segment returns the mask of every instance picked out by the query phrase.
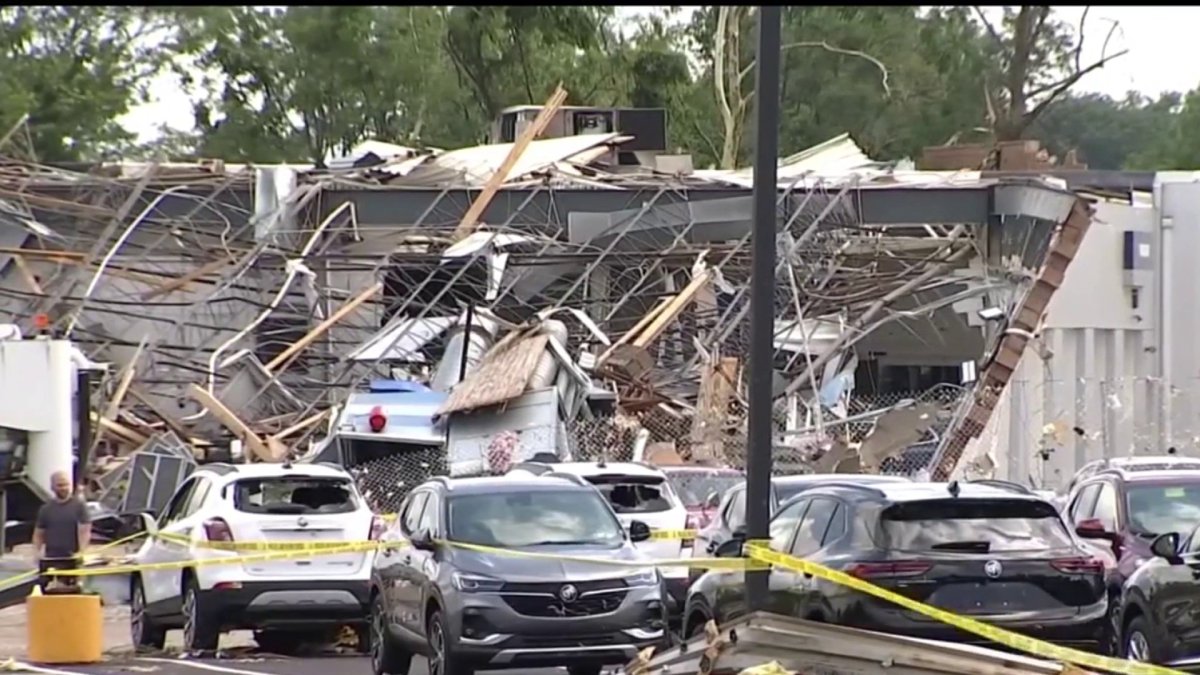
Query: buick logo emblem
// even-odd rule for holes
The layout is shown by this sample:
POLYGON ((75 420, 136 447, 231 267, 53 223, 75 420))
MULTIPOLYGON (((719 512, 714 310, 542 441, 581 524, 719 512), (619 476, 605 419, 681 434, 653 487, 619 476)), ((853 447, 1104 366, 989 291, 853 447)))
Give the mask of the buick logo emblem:
POLYGON ((559 595, 561 600, 565 603, 573 603, 578 597, 578 590, 574 585, 566 584, 560 590, 559 595))
POLYGON ((987 577, 994 579, 999 578, 1003 572, 1003 568, 1000 562, 996 560, 990 560, 985 563, 984 568, 984 572, 987 577))
POLYGON ((303 517, 299 517, 297 521, 297 525, 302 528, 307 527, 308 523, 307 519, 303 517))

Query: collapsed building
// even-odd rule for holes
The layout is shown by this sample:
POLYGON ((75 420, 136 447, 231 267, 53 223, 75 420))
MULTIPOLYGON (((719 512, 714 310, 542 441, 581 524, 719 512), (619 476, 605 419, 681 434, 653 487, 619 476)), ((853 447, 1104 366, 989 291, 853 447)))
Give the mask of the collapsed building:
MULTIPOLYGON (((331 460, 353 468, 378 508, 393 508, 407 486, 433 473, 472 474, 543 452, 581 459, 649 457, 740 467, 745 458, 751 172, 699 170, 653 143, 625 152, 635 138, 591 120, 582 134, 532 140, 560 111, 555 116, 515 111, 494 145, 433 153, 373 141, 323 167, 148 164, 62 168, 8 158, 0 168, 0 314, 26 335, 50 331, 110 368, 90 397, 95 434, 87 455, 96 489, 114 499, 145 506, 194 461, 231 458, 331 460), (131 492, 130 475, 151 476, 131 492)), ((778 471, 863 470, 943 477, 964 471, 1010 478, 1032 468, 1031 451, 1016 460, 996 444, 1012 378, 1042 356, 1046 311, 1093 222, 1094 201, 1063 180, 1036 175, 990 176, 971 171, 921 172, 869 159, 846 135, 780 160, 775 315, 775 459, 778 471)), ((0 419, 9 448, 29 448, 18 420, 0 419)))

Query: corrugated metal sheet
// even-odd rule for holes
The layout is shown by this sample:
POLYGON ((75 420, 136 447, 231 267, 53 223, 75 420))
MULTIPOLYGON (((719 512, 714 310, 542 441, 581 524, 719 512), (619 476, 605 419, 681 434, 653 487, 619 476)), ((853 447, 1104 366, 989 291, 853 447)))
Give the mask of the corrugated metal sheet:
MULTIPOLYGON (((419 166, 411 169, 403 181, 403 185, 434 185, 458 182, 472 184, 484 184, 500 167, 512 148, 512 143, 479 146, 452 151, 430 158, 419 166)), ((618 144, 629 138, 616 133, 583 135, 533 141, 521 156, 507 178, 512 180, 550 167, 602 146, 618 144)), ((588 154, 589 158, 594 159, 594 154, 588 154)))

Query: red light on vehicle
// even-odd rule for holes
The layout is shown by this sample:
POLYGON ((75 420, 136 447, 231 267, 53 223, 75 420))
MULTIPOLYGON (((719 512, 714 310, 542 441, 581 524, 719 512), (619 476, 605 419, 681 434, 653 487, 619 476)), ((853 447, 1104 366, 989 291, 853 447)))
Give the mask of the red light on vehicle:
POLYGON ((381 406, 375 406, 370 412, 368 418, 369 427, 373 433, 379 433, 383 431, 387 424, 387 418, 382 411, 381 406))
POLYGON ((206 521, 203 524, 207 539, 213 542, 233 542, 234 540, 231 530, 227 522, 221 518, 214 518, 206 521))
POLYGON ((387 528, 387 524, 381 516, 375 515, 372 520, 369 539, 373 541, 377 541, 381 539, 382 535, 387 528))
POLYGON ((892 562, 878 562, 856 563, 846 569, 847 574, 864 579, 894 578, 913 577, 923 575, 933 567, 931 563, 916 561, 896 561, 892 562))
POLYGON ((1103 573, 1105 568, 1103 561, 1093 558, 1069 558, 1051 561, 1051 566, 1061 572, 1068 574, 1094 574, 1098 575, 1103 573))

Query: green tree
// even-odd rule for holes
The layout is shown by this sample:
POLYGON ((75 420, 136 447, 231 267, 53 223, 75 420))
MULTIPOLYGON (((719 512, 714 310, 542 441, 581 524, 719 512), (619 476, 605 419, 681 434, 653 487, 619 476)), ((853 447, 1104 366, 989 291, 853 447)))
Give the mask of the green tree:
POLYGON ((25 118, 34 154, 42 161, 66 161, 95 158, 132 137, 116 120, 145 97, 144 85, 170 60, 174 46, 167 13, 153 8, 114 6, 11 6, 0 8, 0 101, 0 137, 25 118))
POLYGON ((416 143, 429 138, 438 143, 460 144, 474 121, 460 112, 467 99, 453 81, 449 63, 440 48, 445 9, 433 7, 295 6, 282 10, 251 7, 206 8, 192 15, 187 28, 188 44, 200 67, 218 74, 205 85, 221 94, 196 106, 197 125, 202 134, 201 154, 257 162, 307 160, 320 165, 330 152, 345 151, 368 136, 398 143, 416 143))
POLYGON ((1080 80, 1112 60, 1126 54, 1127 50, 1109 52, 1108 45, 1118 25, 1112 24, 1105 37, 1100 58, 1086 65, 1081 59, 1087 28, 1088 8, 1084 9, 1078 27, 1073 27, 1053 14, 1050 6, 1005 6, 1001 21, 993 23, 979 7, 974 8, 991 39, 990 52, 1000 63, 999 81, 987 81, 988 107, 995 138, 999 141, 1017 140, 1025 137, 1026 132, 1049 105, 1068 93, 1080 80))
POLYGON ((1038 120, 1031 126, 1028 135, 1039 140, 1054 156, 1063 157, 1070 149, 1078 150, 1079 158, 1093 169, 1118 170, 1126 167, 1140 155, 1152 160, 1154 149, 1172 147, 1171 134, 1175 126, 1176 112, 1182 101, 1178 93, 1164 94, 1155 101, 1135 92, 1131 92, 1120 102, 1101 94, 1087 94, 1065 97, 1048 106, 1038 120))
POLYGON ((491 121, 505 107, 521 104, 541 104, 561 81, 569 93, 569 104, 611 104, 626 94, 621 85, 620 60, 612 55, 618 41, 610 23, 613 8, 593 6, 455 6, 448 12, 444 45, 464 88, 469 89, 481 126, 491 121))
MULTIPOLYGON (((1125 168, 1147 170, 1200 170, 1200 86, 1183 97, 1180 105, 1176 106, 1176 113, 1171 116, 1167 124, 1160 127, 1161 133, 1129 157, 1125 168)), ((1178 95, 1167 95, 1166 98, 1178 101, 1178 95)))

